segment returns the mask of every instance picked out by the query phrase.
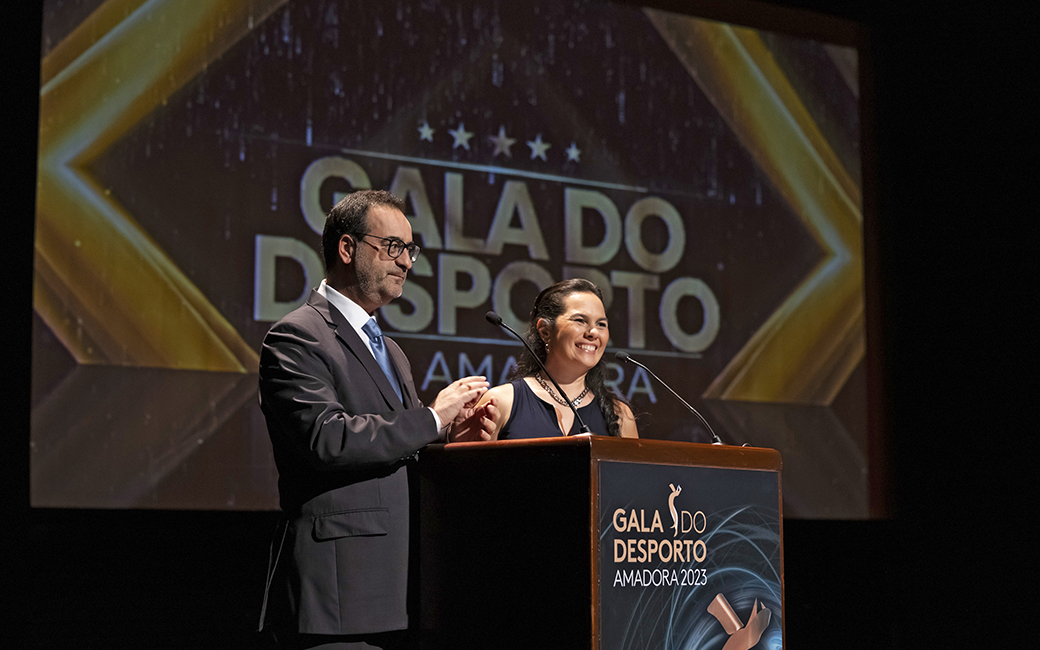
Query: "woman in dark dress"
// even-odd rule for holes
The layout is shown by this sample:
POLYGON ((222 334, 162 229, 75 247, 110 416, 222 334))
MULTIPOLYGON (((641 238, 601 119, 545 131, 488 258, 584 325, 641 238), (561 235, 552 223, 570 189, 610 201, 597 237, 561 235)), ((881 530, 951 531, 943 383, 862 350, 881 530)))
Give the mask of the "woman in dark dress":
MULTIPOLYGON (((638 438, 635 420, 628 404, 605 385, 605 368, 602 359, 609 337, 608 324, 600 290, 588 280, 574 279, 557 283, 543 290, 535 301, 525 338, 570 399, 593 434, 638 438)), ((489 403, 495 406, 485 411, 493 414, 497 439, 551 437, 577 434, 580 428, 571 410, 525 348, 511 377, 512 381, 489 390, 478 403, 478 407, 489 403)), ((480 439, 467 434, 467 427, 461 427, 455 441, 480 439)))

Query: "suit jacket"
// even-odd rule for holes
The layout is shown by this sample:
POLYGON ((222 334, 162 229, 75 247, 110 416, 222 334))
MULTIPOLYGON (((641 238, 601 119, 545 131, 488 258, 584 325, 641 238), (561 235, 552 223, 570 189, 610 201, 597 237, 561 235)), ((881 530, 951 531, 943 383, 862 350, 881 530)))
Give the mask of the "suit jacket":
POLYGON ((274 325, 265 338, 260 357, 260 397, 278 469, 280 502, 287 521, 269 591, 272 616, 279 616, 279 623, 307 634, 362 634, 407 628, 408 624, 409 489, 406 465, 419 449, 439 438, 435 418, 418 400, 408 361, 397 344, 388 338, 385 344, 402 384, 403 404, 365 344, 338 310, 315 290, 305 304, 274 325))

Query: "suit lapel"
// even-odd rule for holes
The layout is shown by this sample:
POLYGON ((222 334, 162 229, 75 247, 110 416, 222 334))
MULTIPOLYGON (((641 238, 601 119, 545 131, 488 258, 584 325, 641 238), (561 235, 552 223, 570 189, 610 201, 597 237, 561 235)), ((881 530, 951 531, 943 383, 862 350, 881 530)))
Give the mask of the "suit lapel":
POLYGON ((410 367, 399 346, 396 342, 384 336, 384 339, 387 343, 387 350, 398 377, 401 379, 402 390, 405 409, 417 408, 420 404, 412 378, 408 372, 407 376, 402 369, 410 367))
MULTIPOLYGON (((386 402, 394 410, 403 410, 405 406, 398 397, 385 374, 378 364, 369 348, 339 311, 333 307, 323 296, 316 291, 312 291, 308 304, 321 314, 334 330, 337 338, 364 367, 375 384, 386 402)), ((397 375, 402 376, 398 368, 397 375)))

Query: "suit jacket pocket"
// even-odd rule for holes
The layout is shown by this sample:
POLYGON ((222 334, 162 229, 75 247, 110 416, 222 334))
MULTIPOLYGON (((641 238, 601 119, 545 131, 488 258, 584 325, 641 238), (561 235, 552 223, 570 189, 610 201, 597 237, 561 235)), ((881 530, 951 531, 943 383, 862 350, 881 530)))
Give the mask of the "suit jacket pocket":
POLYGON ((316 540, 327 540, 355 536, 379 536, 386 535, 389 521, 389 511, 385 508, 371 508, 332 513, 315 516, 313 526, 313 535, 316 540))

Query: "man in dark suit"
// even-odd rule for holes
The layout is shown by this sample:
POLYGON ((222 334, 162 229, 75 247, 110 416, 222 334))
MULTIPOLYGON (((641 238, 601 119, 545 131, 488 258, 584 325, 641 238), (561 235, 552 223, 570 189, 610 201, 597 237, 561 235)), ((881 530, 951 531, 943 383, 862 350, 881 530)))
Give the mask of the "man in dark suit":
MULTIPOLYGON (((382 336, 373 314, 401 294, 408 270, 419 253, 401 200, 386 192, 366 190, 347 195, 328 215, 322 238, 327 277, 306 303, 273 326, 263 342, 260 365, 260 396, 279 473, 280 503, 285 516, 273 542, 265 611, 280 645, 295 648, 402 648, 415 646, 415 611, 409 611, 409 466, 423 446, 443 439, 451 425, 473 415, 473 407, 489 385, 484 377, 466 377, 447 386, 427 409, 419 402, 407 358, 395 342, 382 336)), ((491 432, 492 417, 476 416, 491 432)))

